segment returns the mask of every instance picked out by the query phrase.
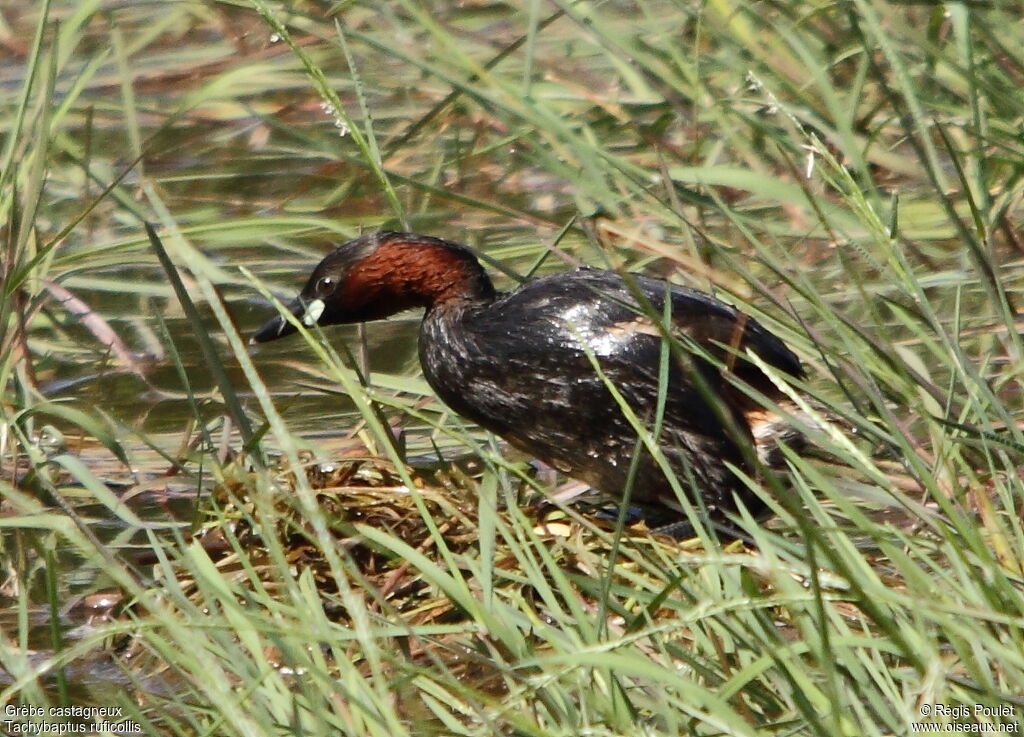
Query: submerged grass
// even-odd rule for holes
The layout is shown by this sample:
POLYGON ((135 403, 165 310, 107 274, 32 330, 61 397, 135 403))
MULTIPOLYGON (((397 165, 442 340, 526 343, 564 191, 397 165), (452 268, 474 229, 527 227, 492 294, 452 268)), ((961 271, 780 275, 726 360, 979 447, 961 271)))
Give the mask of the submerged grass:
POLYGON ((116 705, 146 734, 890 735, 955 721, 1007 732, 1024 722, 1024 550, 1021 400, 1021 135, 1024 28, 1011 9, 964 4, 671 2, 476 4, 429 10, 417 3, 173 3, 160 7, 69 0, 1 10, 0 41, 9 60, 0 74, 0 199, 4 244, 0 334, 2 547, 1 700, 36 705, 116 705), (276 279, 287 292, 332 243, 368 228, 405 226, 466 242, 514 276, 578 261, 671 276, 737 302, 799 352, 809 373, 792 398, 837 421, 806 429, 821 458, 788 455, 791 485, 761 491, 778 515, 769 526, 745 520, 749 542, 727 546, 670 543, 632 530, 602 531, 570 509, 541 513, 522 504, 544 483, 430 398, 407 349, 410 326, 373 326, 370 375, 357 371, 336 336, 314 335, 250 355, 243 336, 267 311, 249 309, 276 279), (122 615, 86 623, 85 605, 97 591, 122 598, 122 615), (161 267, 142 220, 157 222, 169 261, 161 267), (184 515, 162 505, 172 489, 186 489, 184 515))

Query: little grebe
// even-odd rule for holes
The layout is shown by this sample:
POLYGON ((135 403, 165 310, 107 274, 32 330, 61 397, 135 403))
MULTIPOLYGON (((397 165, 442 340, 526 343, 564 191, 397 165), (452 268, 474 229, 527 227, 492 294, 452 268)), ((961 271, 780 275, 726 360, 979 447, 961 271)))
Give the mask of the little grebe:
MULTIPOLYGON (((800 362, 784 343, 751 318, 707 294, 656 279, 584 267, 531 280, 510 293, 498 293, 474 255, 465 246, 418 234, 386 232, 354 238, 323 259, 290 309, 305 326, 351 323, 380 319, 413 307, 427 308, 420 328, 419 356, 426 379, 440 398, 455 411, 507 440, 512 445, 605 493, 623 496, 638 447, 637 434, 605 382, 613 384, 640 421, 653 428, 658 410, 660 372, 666 370, 667 384, 658 443, 683 488, 711 522, 728 531, 726 515, 735 510, 737 497, 757 516, 766 508, 727 465, 750 472, 754 452, 764 461, 778 460, 776 441, 786 433, 786 441, 800 440, 779 418, 725 379, 717 366, 728 366, 735 377, 771 400, 786 403, 780 391, 744 354, 750 350, 768 365, 796 378, 803 374, 800 362), (660 327, 644 313, 664 315, 664 295, 670 295, 669 318, 685 354, 674 351, 664 370, 660 327), (593 368, 596 360, 604 379, 593 368)), ((633 474, 630 500, 679 517, 680 502, 656 461, 642 447, 633 474)), ((283 316, 276 316, 254 335, 253 342, 267 342, 296 331, 283 316)))

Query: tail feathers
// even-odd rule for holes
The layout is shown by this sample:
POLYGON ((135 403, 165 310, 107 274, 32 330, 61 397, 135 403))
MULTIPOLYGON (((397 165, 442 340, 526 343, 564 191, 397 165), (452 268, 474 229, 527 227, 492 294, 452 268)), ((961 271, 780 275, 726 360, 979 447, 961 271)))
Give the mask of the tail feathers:
POLYGON ((778 469, 785 467, 785 459, 779 444, 784 444, 792 450, 803 452, 811 450, 800 427, 822 429, 822 420, 831 424, 845 424, 842 420, 823 408, 814 408, 814 415, 807 413, 794 402, 787 399, 778 403, 782 413, 764 408, 748 410, 744 415, 751 432, 759 460, 767 467, 778 469))

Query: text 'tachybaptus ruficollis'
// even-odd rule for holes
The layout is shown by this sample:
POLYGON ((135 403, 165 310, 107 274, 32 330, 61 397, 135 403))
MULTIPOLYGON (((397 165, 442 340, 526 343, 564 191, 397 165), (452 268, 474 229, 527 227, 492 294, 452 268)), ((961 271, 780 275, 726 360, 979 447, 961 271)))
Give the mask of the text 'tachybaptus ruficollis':
MULTIPOLYGON (((775 402, 785 400, 773 383, 745 356, 748 350, 786 375, 801 376, 800 360, 776 337, 751 318, 705 293, 651 278, 584 267, 531 280, 510 293, 498 293, 474 255, 465 246, 418 234, 385 232, 352 239, 323 259, 290 309, 306 326, 352 323, 381 319, 411 308, 426 307, 419 335, 419 356, 427 382, 448 406, 529 454, 607 494, 621 496, 629 485, 630 468, 636 458, 629 500, 660 509, 680 520, 680 502, 656 460, 638 442, 636 432, 606 383, 613 385, 641 422, 652 429, 658 416, 659 381, 667 381, 658 443, 681 486, 710 521, 722 523, 740 498, 756 516, 765 507, 727 465, 750 472, 752 457, 771 458, 777 437, 789 428, 724 378, 716 363, 775 402), (679 345, 664 361, 662 332, 649 315, 667 315, 679 345)), ((270 341, 296 331, 288 321, 278 315, 254 335, 254 342, 270 341)))

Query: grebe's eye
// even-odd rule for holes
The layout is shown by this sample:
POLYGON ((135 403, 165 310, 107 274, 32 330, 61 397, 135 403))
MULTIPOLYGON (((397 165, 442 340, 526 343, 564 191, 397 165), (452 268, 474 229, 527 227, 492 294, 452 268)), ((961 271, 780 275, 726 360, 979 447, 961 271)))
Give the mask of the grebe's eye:
POLYGON ((315 290, 317 297, 321 298, 328 295, 334 291, 336 284, 336 280, 330 276, 324 276, 318 280, 315 286, 315 290))

